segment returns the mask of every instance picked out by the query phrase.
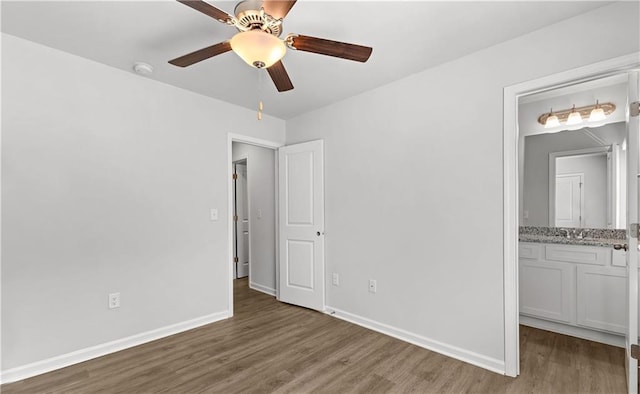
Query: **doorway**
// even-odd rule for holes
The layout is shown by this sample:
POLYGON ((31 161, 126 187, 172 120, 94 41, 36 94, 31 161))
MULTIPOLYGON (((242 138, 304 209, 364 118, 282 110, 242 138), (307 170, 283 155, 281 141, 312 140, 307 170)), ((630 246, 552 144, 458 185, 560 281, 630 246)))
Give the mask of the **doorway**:
MULTIPOLYGON (((324 311, 325 270, 324 257, 324 144, 322 140, 310 141, 287 146, 230 133, 228 137, 229 199, 229 213, 235 212, 233 168, 246 162, 247 174, 247 221, 249 245, 249 288, 274 296, 280 301, 317 310, 324 311)), ((234 215, 229 215, 229 314, 233 316, 233 294, 235 275, 233 270, 236 244, 234 215)))
MULTIPOLYGON (((520 113, 518 107, 519 99, 527 95, 544 92, 561 87, 566 87, 637 69, 640 65, 638 61, 638 53, 609 60, 592 65, 507 87, 504 92, 504 138, 503 142, 504 164, 504 257, 505 365, 505 375, 516 377, 519 373, 519 292, 518 251, 519 227, 528 213, 521 210, 523 193, 522 185, 519 181, 524 175, 519 164, 524 159, 519 153, 524 146, 520 138, 521 129, 517 123, 520 113)), ((629 297, 629 309, 630 317, 633 309, 637 315, 637 297, 629 297)), ((637 276, 631 274, 629 281, 631 290, 637 292, 637 276)), ((636 255, 628 263, 631 270, 637 267, 636 255)), ((637 322, 630 321, 629 332, 637 331, 637 322)), ((629 239, 629 246, 633 248, 637 243, 637 239, 629 239)), ((622 112, 626 112, 626 102, 622 112)), ((548 197, 548 189, 543 191, 548 197)), ((631 374, 636 370, 630 367, 631 374)), ((638 142, 629 140, 630 144, 638 142)), ((629 335, 634 343, 633 336, 629 335)))
POLYGON ((233 284, 236 279, 245 276, 247 284, 250 288, 273 296, 277 296, 277 176, 277 162, 276 157, 277 149, 283 144, 230 133, 228 137, 228 210, 229 258, 229 313, 233 315, 233 284))

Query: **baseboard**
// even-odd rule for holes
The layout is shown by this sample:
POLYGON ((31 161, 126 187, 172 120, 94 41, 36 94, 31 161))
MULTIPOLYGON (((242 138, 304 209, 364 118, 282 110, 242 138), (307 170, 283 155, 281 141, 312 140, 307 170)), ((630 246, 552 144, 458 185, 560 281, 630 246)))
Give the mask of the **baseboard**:
POLYGON ((230 316, 227 310, 219 313, 211 314, 187 321, 178 323, 117 340, 83 349, 7 370, 1 372, 0 377, 0 384, 14 382, 62 368, 122 350, 192 329, 224 319, 230 316))
POLYGON ((381 333, 421 347, 459 360, 501 374, 505 374, 505 361, 492 358, 434 340, 394 327, 381 323, 328 306, 326 307, 327 314, 349 322, 381 333))
POLYGON ((519 323, 523 325, 544 330, 555 332, 562 334, 605 344, 613 346, 625 348, 625 338, 623 335, 619 335, 597 331, 550 321, 538 319, 522 315, 520 317, 519 323))
POLYGON ((276 295, 276 290, 269 287, 258 284, 254 282, 250 282, 249 285, 250 288, 264 293, 275 297, 276 295))

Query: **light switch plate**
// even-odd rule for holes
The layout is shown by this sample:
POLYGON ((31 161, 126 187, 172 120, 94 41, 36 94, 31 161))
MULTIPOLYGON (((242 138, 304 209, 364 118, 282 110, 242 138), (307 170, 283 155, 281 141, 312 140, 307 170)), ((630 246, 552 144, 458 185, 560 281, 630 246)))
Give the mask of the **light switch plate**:
POLYGON ((213 221, 217 221, 218 219, 218 210, 216 209, 210 209, 210 220, 213 221))

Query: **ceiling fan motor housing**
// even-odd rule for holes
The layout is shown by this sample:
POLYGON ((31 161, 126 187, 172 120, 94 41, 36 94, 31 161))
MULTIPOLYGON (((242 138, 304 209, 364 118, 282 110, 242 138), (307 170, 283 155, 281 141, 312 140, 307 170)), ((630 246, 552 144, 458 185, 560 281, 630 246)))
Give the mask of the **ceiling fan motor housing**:
POLYGON ((239 31, 246 31, 259 29, 274 36, 279 37, 282 32, 282 20, 273 18, 272 16, 264 12, 261 0, 244 0, 237 4, 234 10, 236 20, 234 24, 239 31))

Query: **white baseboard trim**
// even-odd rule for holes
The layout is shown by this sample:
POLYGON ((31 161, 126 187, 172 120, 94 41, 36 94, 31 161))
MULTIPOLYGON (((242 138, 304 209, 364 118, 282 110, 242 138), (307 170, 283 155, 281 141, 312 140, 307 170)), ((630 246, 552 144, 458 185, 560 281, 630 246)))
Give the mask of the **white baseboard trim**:
POLYGON ((258 284, 254 282, 250 282, 249 285, 250 288, 264 293, 275 297, 276 295, 276 290, 272 288, 258 284))
POLYGON ((459 360, 501 374, 505 375, 505 365, 504 361, 482 355, 444 343, 434 340, 394 327, 381 323, 328 306, 325 313, 335 317, 349 322, 381 333, 421 347, 459 360))
POLYGON ((0 384, 9 383, 21 380, 92 359, 139 345, 155 340, 182 332, 228 318, 230 315, 228 311, 225 311, 204 316, 187 321, 174 324, 113 341, 64 354, 25 365, 2 371, 0 374, 0 384))
POLYGON ((605 344, 613 346, 625 348, 625 336, 602 332, 584 328, 572 326, 556 322, 538 319, 527 316, 521 315, 519 323, 523 325, 544 330, 555 332, 562 334, 605 344))

